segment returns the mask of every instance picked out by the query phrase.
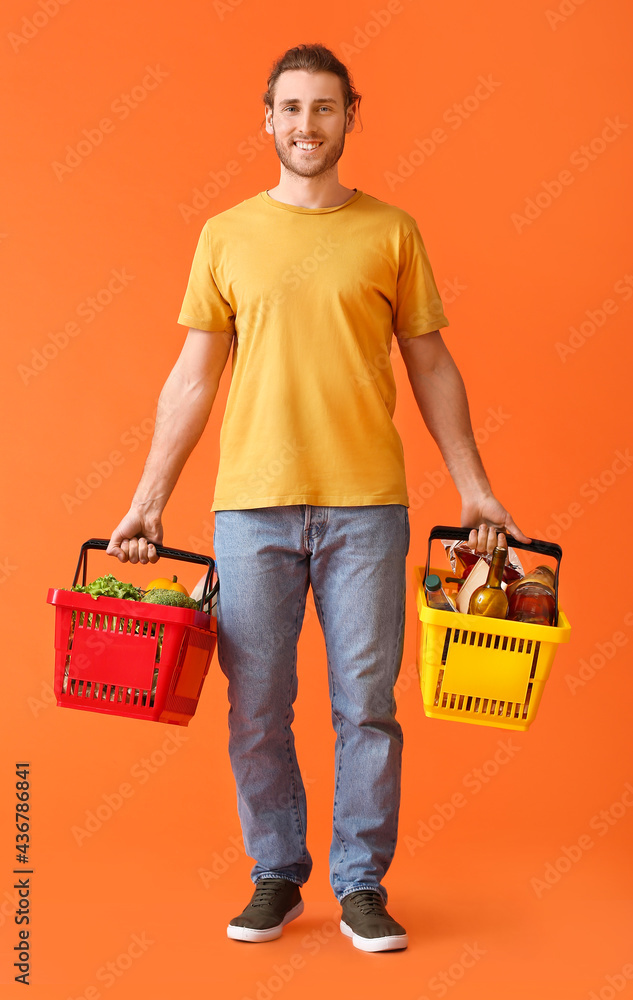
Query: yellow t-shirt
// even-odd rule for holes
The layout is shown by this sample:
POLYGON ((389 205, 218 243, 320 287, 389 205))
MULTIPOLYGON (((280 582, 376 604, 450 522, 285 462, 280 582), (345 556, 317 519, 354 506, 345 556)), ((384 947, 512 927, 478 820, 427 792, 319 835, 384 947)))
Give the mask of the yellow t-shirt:
POLYGON ((206 331, 229 331, 235 333, 231 382, 220 438, 220 459, 212 510, 256 508, 300 504, 331 506, 408 504, 402 443, 392 419, 397 394, 389 355, 393 332, 402 338, 420 335, 448 325, 418 226, 407 212, 358 190, 340 206, 311 209, 279 202, 263 191, 208 220, 201 231, 178 323, 206 331))

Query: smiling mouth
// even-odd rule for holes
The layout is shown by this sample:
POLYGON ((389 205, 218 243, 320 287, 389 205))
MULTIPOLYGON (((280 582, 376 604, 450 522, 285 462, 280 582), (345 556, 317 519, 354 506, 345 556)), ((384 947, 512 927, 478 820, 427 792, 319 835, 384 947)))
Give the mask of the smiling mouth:
POLYGON ((293 143, 294 146, 303 151, 307 152, 311 152, 319 148, 322 143, 321 141, 315 142, 310 142, 298 140, 293 143))

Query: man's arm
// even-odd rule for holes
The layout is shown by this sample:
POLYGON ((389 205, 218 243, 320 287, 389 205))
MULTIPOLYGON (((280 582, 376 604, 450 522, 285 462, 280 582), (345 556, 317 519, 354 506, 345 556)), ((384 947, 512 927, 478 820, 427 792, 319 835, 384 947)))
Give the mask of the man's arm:
POLYGON ((122 562, 156 562, 159 558, 152 543, 161 544, 163 533, 161 521, 162 512, 184 466, 204 430, 214 402, 221 376, 229 356, 232 340, 230 333, 190 329, 179 357, 168 377, 159 397, 154 435, 141 479, 135 492, 129 511, 112 533, 106 553, 117 557, 122 562))
POLYGON ((494 496, 482 463, 473 434, 467 398, 462 377, 438 330, 414 337, 397 339, 417 404, 426 425, 438 446, 462 500, 462 527, 473 527, 468 543, 479 551, 492 551, 497 540, 497 529, 504 529, 523 542, 531 541, 518 527, 508 512, 494 496))

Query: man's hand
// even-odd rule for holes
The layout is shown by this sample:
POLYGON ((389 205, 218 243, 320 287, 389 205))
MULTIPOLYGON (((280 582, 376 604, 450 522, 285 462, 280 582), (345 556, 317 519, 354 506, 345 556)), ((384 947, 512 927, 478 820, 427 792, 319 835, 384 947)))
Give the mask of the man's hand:
POLYGON ((134 564, 138 562, 145 563, 156 563, 159 558, 154 545, 162 543, 163 531, 160 514, 154 513, 144 513, 136 508, 131 508, 112 533, 106 553, 115 556, 123 563, 129 561, 134 564))
POLYGON ((461 524, 463 528, 472 527, 468 541, 469 546, 478 554, 492 553, 496 545, 507 548, 507 542, 504 531, 509 533, 520 542, 528 543, 532 540, 526 536, 516 524, 510 514, 492 494, 474 498, 463 498, 462 505, 461 524))

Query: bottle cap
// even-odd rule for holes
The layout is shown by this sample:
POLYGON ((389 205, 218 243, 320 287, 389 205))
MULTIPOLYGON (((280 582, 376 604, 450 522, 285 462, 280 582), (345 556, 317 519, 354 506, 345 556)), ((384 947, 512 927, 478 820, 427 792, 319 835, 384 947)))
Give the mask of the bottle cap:
POLYGON ((426 577, 425 584, 426 589, 433 592, 438 591, 441 587, 441 581, 439 576, 435 574, 431 574, 426 577))

